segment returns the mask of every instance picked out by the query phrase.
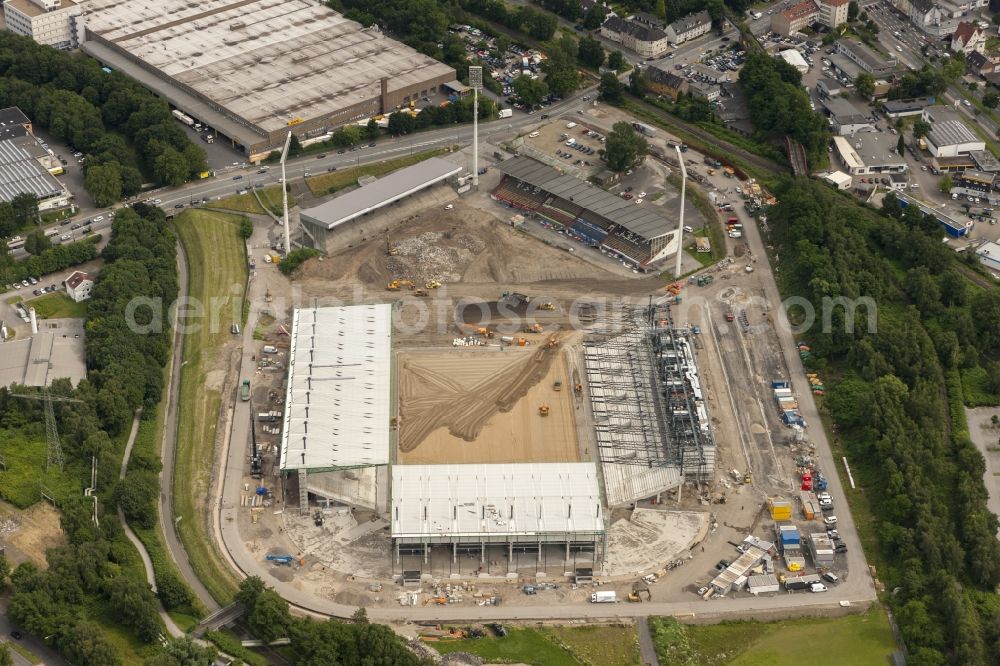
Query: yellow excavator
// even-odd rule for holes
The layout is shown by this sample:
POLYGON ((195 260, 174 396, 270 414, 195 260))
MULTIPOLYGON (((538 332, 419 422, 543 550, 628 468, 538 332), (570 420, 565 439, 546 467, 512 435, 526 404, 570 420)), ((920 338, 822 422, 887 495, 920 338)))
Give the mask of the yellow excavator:
POLYGON ((441 286, 441 282, 434 280, 429 280, 425 285, 425 289, 436 289, 441 286))
POLYGON ((547 417, 548 416, 550 411, 550 407, 547 405, 542 405, 540 406, 539 407, 539 415, 543 417, 547 417))
POLYGON ((556 309, 554 304, 550 302, 544 302, 539 305, 537 309, 544 311, 553 311, 556 309))
POLYGON ((396 279, 391 282, 387 285, 387 289, 391 291, 395 291, 400 289, 401 287, 405 286, 411 289, 415 289, 415 283, 411 280, 400 279, 396 279))

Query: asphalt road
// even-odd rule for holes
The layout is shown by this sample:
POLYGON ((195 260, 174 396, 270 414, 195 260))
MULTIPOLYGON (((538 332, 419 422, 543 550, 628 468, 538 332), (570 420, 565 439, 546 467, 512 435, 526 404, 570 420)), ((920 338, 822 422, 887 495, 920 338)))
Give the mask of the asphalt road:
MULTIPOLYGON (((16 639, 11 636, 11 632, 15 630, 15 626, 7 616, 7 607, 9 600, 9 596, 2 596, 0 600, 0 636, 0 640, 16 642, 29 650, 35 655, 41 659, 43 663, 49 666, 64 666, 69 664, 57 652, 45 644, 41 638, 24 633, 21 638, 16 639)), ((16 666, 30 666, 31 662, 20 655, 11 648, 10 653, 16 666)))

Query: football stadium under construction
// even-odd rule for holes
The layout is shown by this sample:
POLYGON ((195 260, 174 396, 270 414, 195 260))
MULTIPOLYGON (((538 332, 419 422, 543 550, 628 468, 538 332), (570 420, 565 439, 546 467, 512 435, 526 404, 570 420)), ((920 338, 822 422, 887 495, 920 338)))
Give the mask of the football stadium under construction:
POLYGON ((476 558, 482 564, 537 562, 539 569, 562 566, 566 572, 602 571, 605 562, 611 511, 674 489, 686 482, 709 482, 715 469, 715 445, 688 330, 674 325, 668 304, 653 303, 616 313, 614 321, 597 317, 584 333, 554 333, 531 346, 448 351, 395 348, 392 332, 393 304, 297 309, 293 317, 280 467, 290 489, 297 484, 300 509, 307 512, 318 506, 342 505, 370 511, 388 521, 394 572, 404 578, 426 572, 433 558, 476 558), (571 433, 550 429, 551 438, 530 435, 536 431, 507 423, 508 414, 516 422, 559 424, 566 417, 571 433), (577 457, 560 440, 576 445, 577 431, 597 456, 577 457), (573 391, 560 391, 563 376, 573 391), (450 404, 449 411, 439 408, 441 398, 450 404))

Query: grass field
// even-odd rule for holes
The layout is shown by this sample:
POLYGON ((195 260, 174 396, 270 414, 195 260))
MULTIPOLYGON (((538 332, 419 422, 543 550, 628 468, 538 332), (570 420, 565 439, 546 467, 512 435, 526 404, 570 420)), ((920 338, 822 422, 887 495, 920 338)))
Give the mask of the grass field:
POLYGON ((55 318, 82 318, 86 316, 86 302, 77 303, 66 294, 62 292, 54 292, 32 300, 29 304, 35 308, 37 316, 44 319, 55 318))
MULTIPOLYGON (((259 192, 261 199, 266 207, 274 214, 279 216, 283 214, 283 206, 280 185, 263 189, 259 192)), ((288 195, 288 203, 290 210, 296 203, 295 197, 290 192, 288 195)))
POLYGON ((333 193, 348 186, 356 184, 359 177, 366 175, 379 177, 404 167, 419 163, 427 159, 448 152, 444 149, 438 149, 419 153, 381 162, 343 169, 337 171, 316 176, 306 179, 306 183, 312 193, 317 196, 333 193))
POLYGON ((479 656, 492 663, 521 663, 533 666, 580 666, 584 663, 577 659, 569 652, 555 643, 539 630, 528 629, 510 629, 509 634, 506 638, 486 638, 471 640, 446 641, 430 643, 432 647, 442 653, 459 652, 468 652, 479 656))
POLYGON ((0 430, 0 454, 3 458, 6 467, 0 473, 0 497, 20 508, 26 508, 40 500, 40 483, 44 485, 59 501, 82 493, 83 487, 80 481, 82 468, 78 465, 67 465, 62 471, 56 467, 46 471, 47 448, 43 426, 35 435, 28 435, 18 430, 0 430))
MULTIPOLYGON (((244 194, 230 196, 216 201, 211 201, 205 204, 204 208, 217 209, 246 213, 266 214, 265 209, 260 205, 252 192, 244 194)), ((276 214, 280 214, 282 207, 281 190, 280 185, 276 185, 258 190, 261 200, 276 214)), ((290 193, 289 198, 289 207, 295 206, 295 198, 290 193)))
POLYGON ((766 623, 744 622, 688 627, 690 642, 698 657, 698 663, 707 666, 797 666, 802 663, 807 650, 809 663, 814 666, 838 666, 845 664, 860 666, 888 664, 890 656, 896 647, 885 612, 878 606, 863 614, 831 619, 803 619, 766 623))
POLYGON ((204 518, 221 397, 219 388, 205 379, 209 372, 223 368, 218 353, 229 335, 234 313, 242 312, 242 296, 247 277, 245 247, 238 235, 239 216, 203 210, 188 210, 176 220, 175 225, 187 256, 189 276, 189 296, 206 305, 206 316, 201 319, 202 326, 185 334, 179 403, 179 417, 173 486, 174 510, 179 518, 178 531, 196 574, 220 605, 227 603, 236 591, 236 580, 214 545, 205 527, 204 518))
POLYGON ((542 628, 543 633, 556 643, 568 649, 581 663, 594 666, 636 666, 641 660, 637 633, 633 625, 620 626, 561 627, 555 626, 542 628))

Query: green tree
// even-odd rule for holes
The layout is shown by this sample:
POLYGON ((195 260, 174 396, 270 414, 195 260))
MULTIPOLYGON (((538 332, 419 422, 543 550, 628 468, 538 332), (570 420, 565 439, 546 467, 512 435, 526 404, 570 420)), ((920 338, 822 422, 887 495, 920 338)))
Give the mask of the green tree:
POLYGON ((941 68, 941 72, 947 81, 952 82, 958 80, 965 72, 965 59, 964 54, 954 54, 944 62, 941 68))
POLYGON ((510 48, 511 42, 507 36, 500 34, 495 39, 495 52, 498 57, 503 58, 510 48))
POLYGON ((905 156, 905 141, 903 135, 899 135, 897 142, 896 151, 900 156, 905 156))
POLYGON ((16 223, 21 226, 31 223, 38 222, 39 209, 37 196, 31 193, 19 193, 12 198, 11 205, 16 223))
POLYGON ((10 654, 6 645, 0 643, 0 666, 13 666, 13 660, 10 654))
POLYGON ((605 56, 605 52, 601 43, 590 35, 586 35, 579 41, 577 57, 580 62, 585 65, 595 69, 599 68, 604 64, 605 56))
POLYGON ((406 112, 398 111, 389 115, 388 126, 388 131, 390 135, 397 136, 410 133, 416 129, 416 123, 414 117, 406 112))
POLYGON ((607 67, 617 72, 622 71, 626 66, 626 62, 623 55, 620 51, 616 50, 608 54, 607 63, 607 67))
POLYGON ((939 188, 944 194, 949 194, 953 186, 953 181, 952 177, 950 173, 945 173, 941 179, 939 183, 939 188))
POLYGON ((181 153, 172 147, 168 146, 154 159, 153 172, 158 182, 176 187, 184 183, 189 175, 188 164, 181 153))
POLYGON ((656 5, 655 11, 657 16, 662 20, 667 20, 667 12, 665 0, 657 0, 656 5))
POLYGON ((595 4, 589 9, 584 17, 583 26, 588 30, 593 30, 598 28, 603 24, 607 10, 599 4, 595 4))
POLYGON ((147 659, 143 662, 143 666, 210 666, 218 656, 217 650, 213 647, 202 647, 194 642, 190 637, 185 636, 178 638, 171 638, 164 647, 163 653, 147 659))
POLYGON ((86 170, 84 186, 94 199, 95 204, 99 207, 107 207, 122 198, 122 182, 119 164, 115 162, 111 162, 104 165, 93 165, 86 170))
POLYGON ((624 172, 637 166, 643 162, 648 150, 648 145, 645 139, 634 131, 630 124, 626 122, 616 122, 607 137, 604 154, 605 160, 611 170, 619 173, 624 172))
POLYGON ((4 201, 0 203, 0 238, 11 236, 17 231, 20 225, 15 219, 13 207, 9 202, 4 201))
POLYGON ((986 388, 988 392, 994 395, 1000 395, 1000 362, 994 361, 988 361, 985 367, 987 377, 986 388))
POLYGON ((36 230, 26 236, 24 250, 31 255, 39 256, 48 250, 53 247, 51 241, 41 230, 36 230))
POLYGON ((253 609, 259 596, 267 589, 262 579, 256 576, 249 576, 239 583, 239 592, 238 590, 235 600, 244 606, 246 613, 250 613, 253 609))
POLYGON ((301 154, 303 150, 303 147, 298 137, 293 133, 290 138, 288 154, 291 157, 295 157, 301 154))
POLYGON ((377 123, 374 119, 370 119, 367 123, 364 129, 364 138, 368 140, 373 140, 378 138, 380 131, 377 123))
POLYGON ((606 71, 601 77, 599 85, 600 98, 611 103, 617 103, 622 100, 624 87, 615 74, 606 71))
POLYGON ((632 94, 640 98, 644 98, 648 91, 648 83, 641 69, 636 68, 632 70, 629 76, 629 89, 632 94))
POLYGON ((866 99, 870 99, 874 93, 875 87, 875 79, 870 73, 863 71, 857 74, 854 83, 855 89, 860 96, 866 99))
POLYGON ((550 48, 549 57, 543 65, 546 75, 546 83, 550 92, 560 97, 565 96, 575 90, 580 82, 576 66, 577 46, 575 41, 567 36, 559 41, 555 48, 550 48))
POLYGON ((990 92, 983 95, 982 102, 986 108, 993 109, 997 108, 1000 103, 1000 95, 994 92, 990 92))
POLYGON ((921 119, 914 120, 911 130, 915 140, 925 136, 930 132, 931 127, 929 123, 921 119))
POLYGON ((10 574, 10 566, 9 562, 3 554, 0 554, 0 592, 6 589, 7 584, 7 580, 10 574))
POLYGON ((528 76, 520 76, 513 80, 512 87, 516 96, 521 102, 530 106, 538 105, 545 97, 548 93, 548 88, 545 82, 528 76))
POLYGON ((278 638, 287 636, 291 623, 291 618, 288 605, 277 593, 271 590, 265 590, 259 594, 254 604, 252 612, 247 616, 247 624, 254 636, 266 642, 272 641, 278 638))
POLYGON ((849 22, 854 22, 858 17, 860 9, 858 4, 855 0, 851 0, 848 5, 848 13, 847 17, 849 22))

